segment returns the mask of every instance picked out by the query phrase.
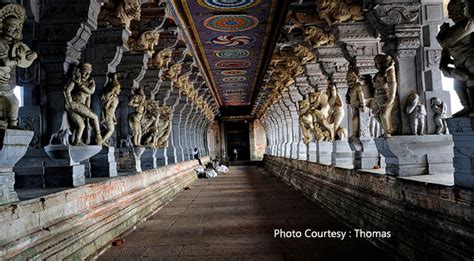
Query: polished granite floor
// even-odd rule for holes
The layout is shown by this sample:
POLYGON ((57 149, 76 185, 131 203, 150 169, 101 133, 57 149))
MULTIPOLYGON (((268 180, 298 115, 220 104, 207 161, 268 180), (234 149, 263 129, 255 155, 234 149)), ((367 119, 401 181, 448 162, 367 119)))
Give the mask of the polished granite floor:
POLYGON ((152 217, 138 226, 136 230, 124 237, 123 245, 110 247, 98 260, 349 260, 391 260, 385 254, 364 239, 352 237, 343 240, 335 238, 284 238, 274 237, 274 229, 302 231, 309 229, 316 231, 352 231, 315 203, 306 198, 299 192, 257 167, 234 166, 230 172, 208 180, 198 180, 189 190, 185 191, 159 211, 152 217))

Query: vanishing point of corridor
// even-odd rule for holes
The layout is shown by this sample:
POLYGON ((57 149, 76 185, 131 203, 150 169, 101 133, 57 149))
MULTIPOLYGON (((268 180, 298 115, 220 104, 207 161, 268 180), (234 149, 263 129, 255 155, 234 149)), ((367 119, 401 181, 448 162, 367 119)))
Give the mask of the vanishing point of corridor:
POLYGON ((110 247, 98 260, 173 260, 177 259, 210 260, 332 260, 367 258, 373 260, 388 259, 385 254, 364 239, 347 238, 343 240, 335 238, 313 239, 287 239, 274 237, 274 229, 302 231, 309 229, 316 231, 352 231, 325 210, 261 168, 254 167, 234 166, 230 172, 213 179, 201 179, 194 183, 190 190, 185 191, 145 222, 137 226, 136 230, 124 237, 123 245, 110 247))

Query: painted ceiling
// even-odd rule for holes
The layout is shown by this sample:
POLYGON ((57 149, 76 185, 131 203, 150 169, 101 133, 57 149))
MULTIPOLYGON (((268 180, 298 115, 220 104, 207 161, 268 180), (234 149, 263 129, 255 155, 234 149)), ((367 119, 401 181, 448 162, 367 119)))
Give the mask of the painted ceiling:
POLYGON ((202 69, 207 75, 208 84, 214 89, 222 106, 250 106, 256 88, 260 83, 260 76, 265 69, 265 54, 269 44, 269 38, 275 18, 274 14, 278 4, 279 0, 173 0, 172 4, 184 24, 183 28, 189 36, 200 60, 202 69))

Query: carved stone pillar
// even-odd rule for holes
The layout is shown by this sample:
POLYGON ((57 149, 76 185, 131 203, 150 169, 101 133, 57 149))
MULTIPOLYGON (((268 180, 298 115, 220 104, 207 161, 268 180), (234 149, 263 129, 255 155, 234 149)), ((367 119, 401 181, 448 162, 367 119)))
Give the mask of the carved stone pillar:
MULTIPOLYGON (((432 94, 443 95, 440 86, 436 87, 436 69, 428 65, 429 61, 423 59, 428 57, 429 53, 436 53, 437 46, 433 42, 436 24, 440 22, 440 17, 435 14, 434 10, 440 7, 439 1, 432 1, 423 6, 419 3, 383 3, 375 5, 369 13, 369 18, 373 26, 381 35, 384 43, 383 51, 391 55, 396 60, 397 82, 397 98, 392 119, 394 127, 393 135, 406 135, 411 133, 409 115, 405 113, 408 97, 415 92, 419 95, 427 108, 427 98, 432 94), (433 94, 429 92, 437 88, 433 94), (423 13, 426 17, 419 17, 423 13)), ((447 135, 436 135, 410 136, 393 136, 389 138, 382 138, 376 139, 377 150, 386 158, 386 174, 405 176, 428 174, 444 174, 452 172, 452 155, 453 147, 452 138, 447 135)))

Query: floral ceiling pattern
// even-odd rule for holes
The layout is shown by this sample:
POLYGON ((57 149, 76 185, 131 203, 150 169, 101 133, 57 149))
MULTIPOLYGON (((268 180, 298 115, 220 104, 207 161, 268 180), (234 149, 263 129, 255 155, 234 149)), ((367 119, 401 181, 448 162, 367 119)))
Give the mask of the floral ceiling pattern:
POLYGON ((202 69, 207 73, 208 84, 216 91, 222 106, 249 106, 260 75, 265 68, 264 53, 269 43, 268 37, 274 21, 273 16, 278 0, 173 0, 172 4, 184 22, 184 28, 192 40, 201 62, 202 69))

